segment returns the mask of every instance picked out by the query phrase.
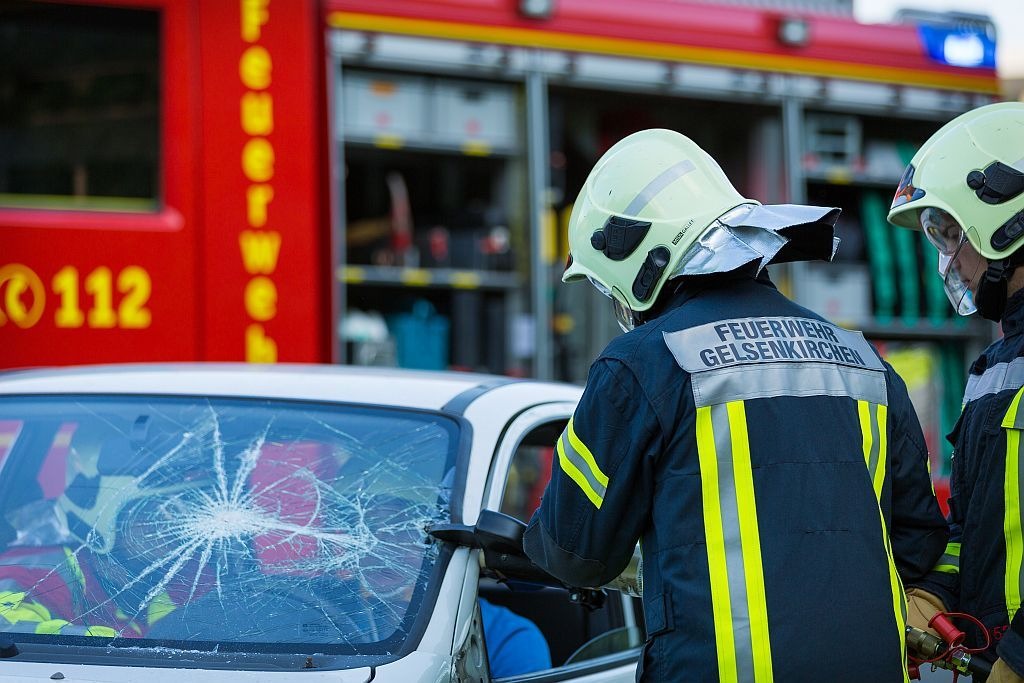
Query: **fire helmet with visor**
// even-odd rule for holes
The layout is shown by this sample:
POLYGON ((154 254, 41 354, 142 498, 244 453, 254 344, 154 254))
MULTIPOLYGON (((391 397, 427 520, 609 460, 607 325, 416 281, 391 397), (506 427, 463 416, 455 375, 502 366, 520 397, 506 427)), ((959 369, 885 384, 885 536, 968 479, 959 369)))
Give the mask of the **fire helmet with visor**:
POLYGON ((717 219, 740 205, 760 204, 744 197, 735 189, 716 161, 688 137, 666 129, 648 129, 627 136, 610 148, 592 169, 574 205, 568 227, 569 261, 561 279, 565 282, 586 279, 612 300, 620 327, 631 330, 651 307, 691 246, 714 225, 717 219))
POLYGON ((738 193, 714 159, 686 136, 669 130, 653 129, 632 134, 615 145, 597 162, 573 208, 568 231, 570 254, 563 282, 586 278, 612 301, 620 327, 626 332, 655 313, 658 299, 670 281, 722 275, 758 277, 771 264, 808 260, 832 260, 839 244, 834 228, 841 212, 838 208, 801 205, 763 205, 738 193))
MULTIPOLYGON (((112 552, 125 525, 127 514, 138 515, 141 504, 149 504, 150 509, 161 507, 165 514, 182 509, 196 492, 211 484, 210 473, 194 468, 187 472, 173 465, 158 468, 154 466, 158 454, 167 452, 175 444, 162 435, 136 442, 104 425, 83 424, 76 429, 71 442, 67 466, 67 485, 58 502, 71 536, 97 554, 104 555, 112 552)), ((152 529, 153 519, 148 522, 152 529)))
POLYGON ((984 106, 960 115, 941 128, 918 150, 901 178, 887 218, 895 226, 921 230, 938 252, 938 271, 953 306, 963 316, 977 311, 990 320, 1001 320, 1007 293, 1007 279, 1024 260, 1024 177, 1024 102, 1007 102, 984 106))

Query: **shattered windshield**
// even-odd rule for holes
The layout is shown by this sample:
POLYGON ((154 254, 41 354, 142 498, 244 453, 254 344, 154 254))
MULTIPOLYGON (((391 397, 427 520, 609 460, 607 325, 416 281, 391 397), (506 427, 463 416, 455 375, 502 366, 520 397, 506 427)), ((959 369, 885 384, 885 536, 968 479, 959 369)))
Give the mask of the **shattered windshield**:
POLYGON ((21 639, 137 646, 151 644, 204 649, 286 652, 313 645, 319 653, 380 654, 399 650, 422 608, 438 550, 427 542, 426 526, 447 516, 458 438, 458 423, 436 414, 293 402, 186 398, 72 397, 0 398, 0 631, 28 634, 21 639))

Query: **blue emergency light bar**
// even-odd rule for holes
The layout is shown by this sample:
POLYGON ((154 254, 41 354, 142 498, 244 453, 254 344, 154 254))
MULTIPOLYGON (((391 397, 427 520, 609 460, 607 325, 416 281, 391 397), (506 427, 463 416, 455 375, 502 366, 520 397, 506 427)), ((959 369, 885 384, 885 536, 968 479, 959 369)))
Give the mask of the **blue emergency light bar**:
POLYGON ((996 69, 996 40, 980 27, 976 28, 960 26, 943 26, 922 24, 917 27, 920 38, 930 58, 940 63, 958 67, 996 69))

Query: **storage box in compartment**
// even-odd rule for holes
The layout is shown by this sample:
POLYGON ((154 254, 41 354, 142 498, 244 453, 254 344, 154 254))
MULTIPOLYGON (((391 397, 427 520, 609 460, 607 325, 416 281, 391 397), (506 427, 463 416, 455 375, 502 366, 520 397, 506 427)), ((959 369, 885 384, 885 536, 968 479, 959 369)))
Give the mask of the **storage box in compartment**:
POLYGON ((517 140, 515 120, 514 88, 500 85, 437 81, 434 85, 432 101, 433 138, 438 142, 477 150, 483 153, 494 150, 507 151, 515 147, 517 140))
POLYGON ((859 326, 871 321, 871 296, 869 270, 866 264, 836 263, 807 263, 794 275, 798 302, 834 322, 846 326, 859 326))
POLYGON ((339 125, 347 137, 378 142, 411 143, 426 143, 428 136, 428 124, 427 119, 429 90, 426 78, 409 76, 375 75, 348 73, 343 80, 343 103, 339 125))
POLYGON ((856 117, 848 115, 808 113, 804 122, 804 146, 803 165, 806 170, 816 173, 826 174, 843 173, 863 173, 862 129, 860 121, 856 117))
POLYGON ((865 143, 865 150, 864 154, 865 166, 864 172, 869 178, 880 181, 889 180, 895 188, 906 166, 905 160, 901 157, 899 143, 889 140, 870 140, 865 143))
POLYGON ((442 370, 448 368, 450 322, 447 318, 438 314, 431 303, 421 298, 414 303, 412 311, 389 316, 388 326, 396 341, 398 366, 405 368, 432 370, 442 370))

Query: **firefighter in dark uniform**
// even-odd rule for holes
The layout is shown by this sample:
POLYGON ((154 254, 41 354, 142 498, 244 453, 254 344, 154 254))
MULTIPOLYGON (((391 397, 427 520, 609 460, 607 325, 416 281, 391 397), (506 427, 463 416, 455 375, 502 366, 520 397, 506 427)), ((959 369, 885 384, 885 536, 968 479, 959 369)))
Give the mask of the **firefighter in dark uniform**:
MULTIPOLYGON (((964 316, 976 311, 984 318, 1002 323, 1003 337, 991 345, 971 366, 960 418, 948 438, 954 445, 950 507, 951 538, 946 552, 929 576, 908 590, 913 625, 923 629, 934 612, 948 608, 969 613, 982 620, 993 642, 987 656, 996 661, 989 682, 1024 681, 1024 618, 1019 611, 1024 587, 1024 510, 1021 505, 1024 468, 1021 461, 1021 431, 1024 427, 1024 406, 1020 405, 1024 384, 1024 267, 1024 162, 1024 102, 992 104, 963 114, 935 133, 915 155, 901 180, 888 217, 897 226, 921 229, 939 252, 939 271, 954 307, 964 316)), ((968 645, 981 647, 985 636, 970 627, 968 645)))
POLYGON ((802 206, 763 206, 738 194, 714 160, 684 135, 665 130, 646 130, 622 139, 597 162, 575 204, 569 226, 571 259, 562 280, 588 279, 612 300, 625 334, 613 340, 593 365, 579 406, 560 438, 550 484, 526 532, 524 546, 531 559, 568 585, 592 587, 610 583, 625 567, 640 540, 647 640, 637 679, 647 681, 906 681, 903 582, 919 579, 934 565, 946 546, 947 531, 929 482, 925 441, 902 381, 859 333, 841 329, 783 296, 768 279, 765 265, 801 259, 832 259, 837 209, 802 206))

